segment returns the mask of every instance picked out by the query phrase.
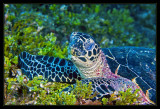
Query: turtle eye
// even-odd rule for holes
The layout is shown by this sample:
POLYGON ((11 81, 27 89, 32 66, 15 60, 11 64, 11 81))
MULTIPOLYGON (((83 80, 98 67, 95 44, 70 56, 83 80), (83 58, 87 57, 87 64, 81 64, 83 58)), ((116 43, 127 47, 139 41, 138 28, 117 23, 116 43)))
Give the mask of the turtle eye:
POLYGON ((89 43, 91 44, 86 44, 85 47, 86 50, 92 50, 94 46, 94 43, 89 43))

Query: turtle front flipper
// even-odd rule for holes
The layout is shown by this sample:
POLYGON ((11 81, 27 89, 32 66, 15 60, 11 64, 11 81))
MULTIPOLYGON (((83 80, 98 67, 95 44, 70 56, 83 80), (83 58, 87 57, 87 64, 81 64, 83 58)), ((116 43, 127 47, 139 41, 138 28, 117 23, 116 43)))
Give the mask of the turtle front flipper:
MULTIPOLYGON (((92 91, 91 96, 96 94, 97 95, 92 98, 93 101, 98 99, 106 95, 111 95, 109 94, 113 93, 113 91, 116 91, 109 85, 109 81, 107 81, 103 78, 89 78, 81 80, 82 84, 87 84, 88 86, 90 81, 92 86, 92 91)), ((76 83, 71 87, 72 86, 68 86, 68 87, 63 89, 61 92, 61 93, 64 92, 68 92, 66 93, 70 92, 69 93, 75 89, 77 85, 77 83, 76 83)), ((78 86, 81 87, 83 86, 78 86)))
MULTIPOLYGON (((105 96, 111 97, 109 96, 114 93, 114 94, 118 94, 119 91, 123 91, 124 93, 127 89, 131 88, 132 90, 132 92, 133 94, 136 89, 140 89, 141 90, 137 93, 140 95, 138 102, 137 100, 136 103, 144 105, 145 104, 154 104, 147 98, 146 97, 142 90, 135 84, 129 80, 125 78, 109 78, 111 79, 107 78, 103 78, 98 77, 94 78, 89 78, 81 80, 83 84, 89 84, 90 81, 92 84, 92 91, 93 91, 91 95, 95 95, 96 92, 96 96, 92 98, 93 101, 101 98, 105 96)), ((76 84, 75 82, 73 89, 71 86, 70 86, 62 90, 62 91, 66 92, 70 92, 75 89, 76 84)))
POLYGON ((22 72, 23 73, 31 80, 36 76, 42 75, 44 79, 47 79, 48 81, 59 82, 64 82, 73 83, 77 80, 76 79, 80 80, 81 78, 79 73, 77 69, 72 62, 64 59, 61 59, 57 57, 53 57, 37 55, 32 55, 26 52, 22 52, 19 56, 18 63, 21 68, 22 72))

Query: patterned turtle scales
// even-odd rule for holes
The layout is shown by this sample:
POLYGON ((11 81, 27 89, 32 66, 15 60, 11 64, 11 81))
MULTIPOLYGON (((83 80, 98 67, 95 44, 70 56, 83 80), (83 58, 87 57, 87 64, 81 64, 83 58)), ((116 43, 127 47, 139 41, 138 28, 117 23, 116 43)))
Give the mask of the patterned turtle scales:
MULTIPOLYGON (((117 49, 113 48, 107 48, 101 49, 95 41, 92 36, 83 33, 77 32, 73 32, 70 37, 69 54, 69 60, 61 59, 57 57, 41 56, 36 55, 32 55, 26 52, 22 52, 19 56, 19 64, 21 67, 22 71, 29 79, 33 79, 34 76, 42 75, 44 79, 54 82, 62 82, 75 83, 74 86, 76 85, 76 79, 80 80, 84 83, 92 82, 92 88, 93 92, 98 92, 99 94, 95 99, 97 99, 105 95, 111 94, 111 93, 119 91, 124 91, 128 89, 128 88, 132 88, 132 91, 135 91, 137 88, 140 89, 139 93, 141 97, 142 104, 154 104, 156 101, 156 92, 155 87, 156 89, 155 64, 155 50, 151 49, 139 47, 117 47, 117 49), (146 68, 147 65, 150 65, 150 67, 146 68), (132 60, 133 57, 133 62, 132 60)), ((62 91, 67 91, 71 90, 71 87, 68 87, 62 91)))

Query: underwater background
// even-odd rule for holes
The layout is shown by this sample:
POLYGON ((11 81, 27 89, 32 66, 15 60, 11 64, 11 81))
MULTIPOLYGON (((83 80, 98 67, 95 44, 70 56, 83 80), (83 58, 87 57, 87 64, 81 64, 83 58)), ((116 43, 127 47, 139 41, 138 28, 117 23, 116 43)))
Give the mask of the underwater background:
MULTIPOLYGON (((47 86, 47 88, 42 88, 40 85, 42 81, 38 81, 36 77, 33 81, 24 82, 26 77, 20 76, 16 76, 18 61, 18 56, 22 51, 26 51, 32 54, 37 55, 45 55, 63 58, 67 59, 68 54, 67 49, 69 42, 69 37, 72 32, 83 32, 93 36, 102 48, 114 47, 123 46, 131 46, 152 48, 156 49, 156 4, 4 4, 4 67, 4 104, 24 104, 34 100, 36 103, 34 104, 74 104, 76 100, 74 96, 69 95, 65 95, 67 99, 63 101, 62 98, 58 97, 54 92, 53 95, 44 95, 49 89, 55 91, 69 85, 59 83, 53 84, 51 86, 47 86), (39 97, 38 101, 36 97, 39 97)), ((89 92, 90 89, 86 89, 86 93, 89 92)), ((43 85, 48 83, 44 81, 43 85)))

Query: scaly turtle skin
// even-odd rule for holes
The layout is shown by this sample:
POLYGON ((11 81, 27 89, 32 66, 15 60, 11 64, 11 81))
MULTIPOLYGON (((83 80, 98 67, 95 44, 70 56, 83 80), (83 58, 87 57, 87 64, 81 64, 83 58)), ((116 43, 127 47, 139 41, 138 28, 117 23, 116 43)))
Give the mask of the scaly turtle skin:
MULTIPOLYGON (((82 79, 82 83, 87 83, 92 82, 92 88, 93 92, 97 91, 101 94, 97 96, 98 98, 112 93, 115 91, 124 91, 128 89, 128 88, 132 88, 133 91, 138 88, 142 89, 139 93, 142 98, 142 102, 147 104, 154 103, 150 100, 156 101, 156 96, 155 98, 156 93, 155 86, 156 85, 155 78, 155 65, 151 66, 149 63, 152 62, 155 64, 155 52, 151 49, 142 48, 128 47, 119 47, 117 50, 116 48, 102 49, 99 46, 90 35, 85 34, 77 32, 73 32, 70 37, 69 56, 70 60, 66 60, 52 57, 31 55, 26 52, 22 52, 19 57, 19 65, 21 66, 22 72, 28 76, 31 80, 35 76, 40 75, 44 75, 42 76, 50 81, 65 82, 70 82, 74 83, 76 79, 82 79), (151 59, 151 62, 146 61, 146 59, 151 59), (153 75, 151 77, 145 75, 147 74, 153 75), (154 56, 154 58, 149 57, 147 56, 154 56), (146 68, 146 64, 150 68, 146 68), (141 56, 142 53, 145 56, 141 56)), ((70 90, 70 87, 63 90, 66 91, 70 90)))

